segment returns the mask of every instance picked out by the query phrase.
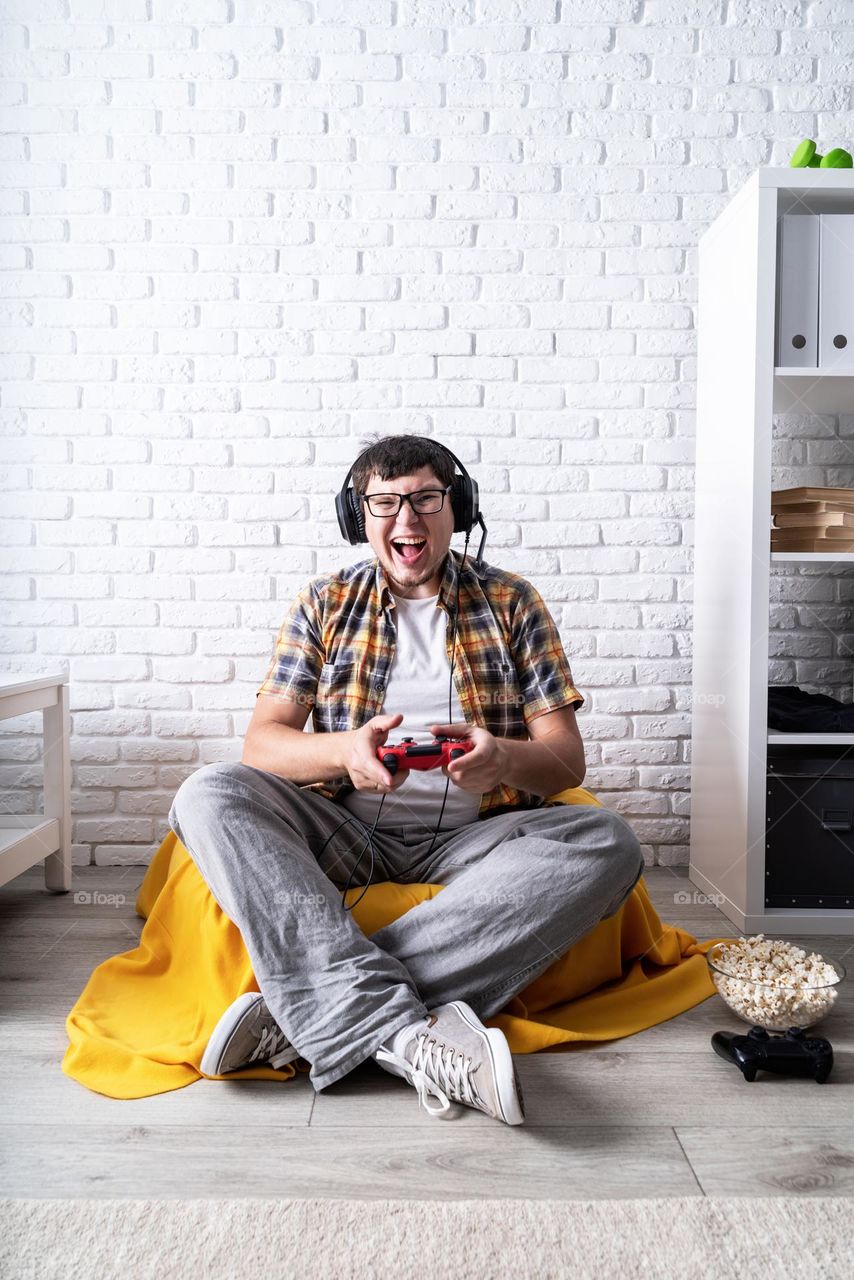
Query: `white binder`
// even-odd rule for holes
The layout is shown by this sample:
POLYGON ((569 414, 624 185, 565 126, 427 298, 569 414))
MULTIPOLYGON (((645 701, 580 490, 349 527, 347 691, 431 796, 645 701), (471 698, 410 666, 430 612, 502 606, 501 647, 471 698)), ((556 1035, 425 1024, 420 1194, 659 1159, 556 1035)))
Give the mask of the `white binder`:
POLYGON ((786 214, 780 218, 780 243, 778 284, 777 365, 788 367, 816 367, 818 360, 819 261, 819 218, 810 214, 786 214))
POLYGON ((818 350, 820 367, 854 370, 854 214, 821 214, 819 324, 818 350))

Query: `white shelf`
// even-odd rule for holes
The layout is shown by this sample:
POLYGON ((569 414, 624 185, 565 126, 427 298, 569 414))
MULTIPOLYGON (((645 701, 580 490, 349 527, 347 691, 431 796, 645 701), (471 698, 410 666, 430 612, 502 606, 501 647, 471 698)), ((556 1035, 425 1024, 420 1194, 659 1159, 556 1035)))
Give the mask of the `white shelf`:
POLYGON ((767 736, 768 745, 825 745, 834 746, 854 745, 854 732, 826 733, 816 732, 811 733, 785 732, 776 732, 770 731, 767 736))
POLYGON ((843 382, 849 380, 854 382, 854 369, 844 370, 815 367, 815 368, 799 366, 776 366, 774 372, 776 377, 783 377, 795 379, 838 379, 843 382))
POLYGON ((826 552, 796 552, 771 552, 770 557, 772 563, 827 563, 854 564, 854 552, 840 552, 832 555, 826 552))
POLYGON ((699 889, 716 895, 723 912, 740 930, 783 935, 839 933, 854 938, 854 910, 767 909, 765 866, 768 744, 851 745, 854 734, 769 734, 767 722, 771 565, 854 565, 854 553, 770 551, 773 414, 789 406, 820 413, 854 413, 854 371, 775 367, 776 283, 779 221, 783 213, 854 212, 854 172, 761 167, 740 189, 699 240, 699 263, 691 834, 689 876, 699 889))
MULTIPOLYGON (((746 913, 737 903, 725 898, 721 902, 721 894, 713 882, 692 866, 690 874, 691 881, 707 895, 713 895, 720 910, 735 923, 741 933, 749 935, 762 932, 769 937, 817 935, 822 936, 834 935, 847 937, 854 935, 854 908, 841 907, 825 909, 790 907, 762 908, 760 912, 746 913)), ((847 969, 849 962, 843 961, 847 969)))
POLYGON ((62 846, 60 821, 37 814, 21 815, 0 815, 0 866, 4 883, 26 870, 36 862, 44 859, 57 852, 62 846))
POLYGON ((846 372, 830 369, 777 367, 774 371, 774 385, 773 406, 775 412, 799 411, 820 414, 854 414, 854 370, 846 372))

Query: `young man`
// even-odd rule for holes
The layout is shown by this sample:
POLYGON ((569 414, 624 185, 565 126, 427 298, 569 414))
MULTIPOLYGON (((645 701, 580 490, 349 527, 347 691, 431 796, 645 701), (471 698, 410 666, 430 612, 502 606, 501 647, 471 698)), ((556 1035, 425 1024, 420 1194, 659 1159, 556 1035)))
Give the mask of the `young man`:
POLYGON ((241 764, 206 765, 182 783, 168 817, 225 913, 241 931, 261 993, 246 993, 222 1014, 201 1063, 203 1074, 219 1076, 259 1062, 279 1067, 299 1056, 309 1062, 316 1092, 336 1082, 369 1056, 416 1087, 425 1110, 444 1116, 456 1100, 512 1125, 524 1121, 523 1101, 506 1037, 482 1024, 627 898, 644 869, 639 843, 623 819, 602 807, 546 805, 543 799, 582 782, 586 766, 574 708, 582 703, 552 619, 537 590, 522 577, 452 552, 449 540, 476 488, 466 473, 455 477, 453 455, 428 438, 397 435, 371 443, 352 467, 356 536, 368 542, 375 556, 309 582, 288 611, 245 740, 241 764), (441 883, 443 890, 368 938, 342 906, 341 884, 359 882, 441 883), (388 772, 376 751, 404 736, 428 744, 437 735, 470 740, 472 750, 438 770, 388 772), (302 732, 311 711, 314 733, 302 732), (372 867, 364 867, 369 835, 372 867))

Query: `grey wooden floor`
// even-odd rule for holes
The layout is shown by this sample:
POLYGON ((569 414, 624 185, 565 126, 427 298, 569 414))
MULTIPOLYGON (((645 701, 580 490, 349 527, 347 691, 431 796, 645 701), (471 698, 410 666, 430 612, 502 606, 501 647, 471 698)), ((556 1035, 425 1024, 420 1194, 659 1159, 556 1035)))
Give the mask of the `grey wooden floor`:
MULTIPOLYGON (((3 958, 0 982, 0 1196, 197 1197, 265 1196, 462 1199, 504 1197, 584 1199, 683 1196, 854 1195, 854 985, 847 979, 833 1013, 819 1029, 834 1045, 835 1067, 827 1084, 761 1075, 750 1084, 712 1052, 709 1035, 718 1028, 746 1029, 715 996, 675 1019, 628 1038, 590 1047, 516 1057, 528 1115, 524 1126, 509 1128, 472 1109, 458 1108, 456 1120, 441 1121, 425 1115, 412 1088, 369 1062, 319 1095, 303 1074, 290 1081, 204 1082, 174 1092, 131 1102, 96 1095, 63 1075, 59 1066, 67 1044, 64 1020, 96 963, 135 946, 143 924, 133 909, 144 866, 74 869, 74 888, 125 896, 124 905, 84 905, 45 891, 40 866, 0 888, 0 936, 3 958)), ((662 920, 679 924, 701 939, 736 933, 730 922, 708 903, 684 903, 674 895, 694 892, 685 868, 648 868, 645 881, 662 920)), ((854 938, 799 939, 797 943, 854 965, 854 938)))

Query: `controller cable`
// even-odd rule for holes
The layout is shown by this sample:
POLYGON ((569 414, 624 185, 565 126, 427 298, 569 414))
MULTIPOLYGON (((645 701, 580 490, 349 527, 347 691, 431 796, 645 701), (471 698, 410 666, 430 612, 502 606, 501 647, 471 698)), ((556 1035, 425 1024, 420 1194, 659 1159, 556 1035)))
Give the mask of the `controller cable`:
MULTIPOLYGON (((374 847, 372 839, 386 798, 383 793, 373 825, 366 833, 366 844, 370 849, 371 861, 368 881, 362 893, 350 907, 346 906, 345 898, 365 851, 364 844, 352 870, 342 894, 342 909, 351 910, 361 901, 373 881, 375 858, 374 847)), ((462 559, 458 570, 451 657, 448 696, 448 723, 452 722, 452 697, 454 660, 458 625, 460 586, 463 569, 468 549, 470 530, 466 535, 462 559)), ((445 789, 436 829, 433 834, 433 839, 425 857, 431 853, 440 829, 449 789, 450 777, 446 776, 445 789)), ((324 843, 317 856, 319 860, 329 842, 341 827, 348 823, 358 823, 358 819, 351 815, 343 820, 333 831, 324 843)), ((366 824, 360 823, 364 829, 366 824)))

